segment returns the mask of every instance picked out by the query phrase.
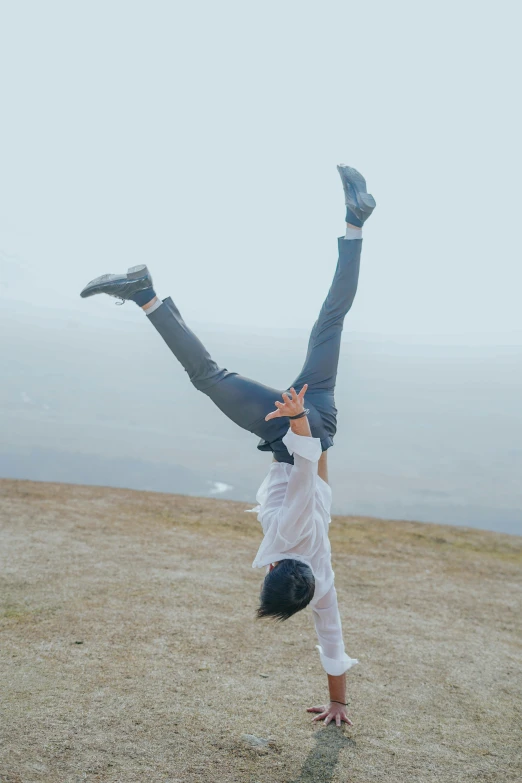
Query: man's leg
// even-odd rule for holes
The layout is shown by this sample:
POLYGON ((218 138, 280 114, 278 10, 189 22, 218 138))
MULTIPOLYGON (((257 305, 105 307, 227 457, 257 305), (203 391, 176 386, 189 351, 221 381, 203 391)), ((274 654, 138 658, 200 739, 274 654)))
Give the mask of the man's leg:
POLYGON ((339 257, 333 281, 311 334, 304 366, 300 374, 292 385, 299 388, 304 382, 309 384, 308 392, 321 390, 334 391, 339 357, 341 335, 345 316, 351 307, 357 290, 362 242, 362 226, 375 209, 375 201, 371 195, 367 193, 365 179, 358 171, 341 163, 337 168, 341 177, 345 197, 346 213, 346 235, 338 240, 339 257))
POLYGON ((334 389, 337 375, 341 337, 345 317, 352 305, 356 294, 359 274, 362 239, 347 239, 341 236, 338 240, 339 257, 332 284, 310 335, 307 353, 302 370, 292 385, 296 388, 301 388, 304 383, 309 383, 308 393, 319 390, 329 391, 334 389))
POLYGON ((309 384, 307 395, 320 412, 329 435, 335 434, 337 411, 335 407, 334 392, 338 367, 342 331, 345 317, 352 305, 357 291, 362 245, 362 227, 365 221, 371 214, 375 206, 374 198, 367 193, 365 180, 355 169, 342 165, 338 169, 342 179, 345 196, 346 212, 346 235, 338 239, 338 262, 331 286, 310 336, 306 358, 302 370, 292 385, 298 389, 305 383, 309 384))
POLYGON ((281 391, 262 384, 218 366, 199 339, 188 327, 172 299, 169 297, 162 302, 158 300, 149 307, 143 308, 147 316, 186 371, 194 387, 204 393, 233 421, 244 429, 252 431, 251 426, 258 422, 255 432, 262 438, 269 431, 271 422, 264 423, 264 416, 274 409, 274 401, 281 398, 281 391))
POLYGON ((273 421, 265 422, 264 417, 274 409, 274 401, 281 398, 281 391, 264 385, 223 368, 218 367, 196 335, 190 330, 170 297, 162 302, 155 294, 150 273, 145 264, 130 268, 125 274, 107 274, 90 281, 80 294, 84 298, 103 293, 122 300, 131 300, 140 306, 187 372, 193 385, 212 399, 215 404, 235 423, 262 438, 272 438, 277 425, 273 421))
MULTIPOLYGON (((337 424, 337 410, 335 406, 334 391, 338 363, 343 320, 353 301, 357 287, 362 239, 346 240, 343 236, 339 241, 339 259, 332 285, 310 336, 307 354, 304 365, 299 375, 291 385, 298 391, 307 382, 306 402, 311 410, 308 417, 313 436, 321 439, 323 451, 332 446, 337 424)), ((262 436, 257 448, 263 451, 273 451, 277 460, 294 463, 281 440, 289 424, 283 418, 275 418, 269 423, 279 423, 279 429, 262 436)), ((325 464, 324 469, 327 476, 325 464)))

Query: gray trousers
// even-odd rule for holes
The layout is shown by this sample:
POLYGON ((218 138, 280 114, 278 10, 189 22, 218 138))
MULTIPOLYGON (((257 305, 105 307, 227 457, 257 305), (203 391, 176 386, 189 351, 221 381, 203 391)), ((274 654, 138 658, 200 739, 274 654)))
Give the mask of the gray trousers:
POLYGON ((339 257, 332 284, 310 335, 307 353, 301 372, 286 390, 275 389, 218 366, 195 334, 189 329, 171 298, 164 299, 162 304, 150 314, 149 319, 186 371, 195 388, 207 395, 230 420, 261 438, 257 448, 264 451, 272 451, 277 460, 293 464, 293 460, 281 440, 289 428, 288 417, 279 417, 266 422, 264 417, 275 409, 274 401, 292 386, 298 391, 308 382, 305 404, 311 410, 308 417, 313 437, 320 437, 323 451, 332 446, 336 430, 337 410, 335 406, 334 393, 344 318, 352 304, 357 290, 362 240, 340 237, 338 241, 339 257))

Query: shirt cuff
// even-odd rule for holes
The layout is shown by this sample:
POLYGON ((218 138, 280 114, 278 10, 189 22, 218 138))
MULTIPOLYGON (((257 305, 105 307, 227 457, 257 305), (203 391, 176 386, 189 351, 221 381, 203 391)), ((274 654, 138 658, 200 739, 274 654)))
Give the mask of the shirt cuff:
POLYGON ((289 428, 282 440, 288 451, 291 456, 295 453, 313 462, 317 462, 321 456, 322 450, 320 438, 316 438, 309 436, 304 436, 296 434, 289 428))
POLYGON ((319 651, 321 663, 327 674, 334 676, 339 676, 343 674, 348 670, 358 663, 358 659, 352 659, 345 653, 341 659, 332 659, 325 656, 320 645, 316 645, 316 647, 319 651))

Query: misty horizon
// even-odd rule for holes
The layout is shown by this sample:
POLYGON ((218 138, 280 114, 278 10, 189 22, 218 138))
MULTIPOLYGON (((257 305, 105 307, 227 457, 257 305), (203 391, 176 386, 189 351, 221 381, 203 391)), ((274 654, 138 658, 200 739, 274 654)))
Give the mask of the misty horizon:
MULTIPOLYGON (((227 420, 211 401, 192 387, 186 374, 143 315, 133 304, 112 309, 108 298, 105 318, 87 311, 78 316, 66 311, 11 303, 0 312, 0 329, 11 337, 0 348, 5 377, 0 399, 3 428, 0 455, 0 476, 94 484, 235 499, 255 505, 255 493, 269 467, 269 456, 256 450, 257 438, 227 420)), ((336 396, 340 424, 329 458, 334 513, 409 519, 477 527, 515 533, 522 533, 522 416, 519 403, 522 390, 522 346, 409 345, 380 340, 360 340, 347 328, 342 345, 336 396)), ((304 329, 275 339, 266 332, 198 328, 198 333, 220 365, 284 390, 303 362, 308 336, 304 329)))

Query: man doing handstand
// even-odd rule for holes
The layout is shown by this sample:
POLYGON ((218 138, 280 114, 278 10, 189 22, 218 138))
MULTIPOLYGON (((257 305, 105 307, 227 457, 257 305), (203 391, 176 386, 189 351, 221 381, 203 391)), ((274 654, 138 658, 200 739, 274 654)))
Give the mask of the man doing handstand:
POLYGON ((328 532, 332 497, 327 475, 327 450, 332 446, 336 428, 335 386, 344 318, 353 303, 357 287, 362 243, 362 225, 375 208, 375 200, 367 193, 365 179, 354 169, 341 164, 338 168, 343 184, 346 208, 346 234, 338 239, 339 257, 332 283, 310 336, 306 358, 300 374, 282 395, 280 391, 218 366, 184 320, 170 297, 162 301, 155 294, 150 273, 145 265, 130 268, 126 274, 104 275, 90 282, 81 293, 82 298, 103 293, 125 300, 132 300, 142 307, 149 319, 187 372, 194 387, 204 393, 235 423, 259 437, 258 449, 274 453, 270 469, 256 495, 258 504, 252 511, 257 512, 264 536, 252 566, 266 569, 257 616, 285 620, 310 604, 318 637, 321 662, 328 676, 330 704, 308 708, 319 720, 351 723, 346 712, 346 671, 357 662, 345 652, 331 560, 331 551, 328 532))

